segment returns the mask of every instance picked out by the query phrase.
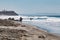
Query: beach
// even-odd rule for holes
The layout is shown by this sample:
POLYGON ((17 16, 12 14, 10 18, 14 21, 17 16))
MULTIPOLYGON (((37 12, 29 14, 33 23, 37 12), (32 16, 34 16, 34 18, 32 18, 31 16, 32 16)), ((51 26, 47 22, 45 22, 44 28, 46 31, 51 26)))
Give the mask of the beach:
POLYGON ((60 40, 60 36, 54 35, 47 32, 48 31, 38 29, 36 26, 34 26, 27 24, 15 21, 9 20, 0 20, 0 24, 3 24, 1 25, 0 26, 0 40, 60 40), (6 23, 3 23, 4 22, 6 23))

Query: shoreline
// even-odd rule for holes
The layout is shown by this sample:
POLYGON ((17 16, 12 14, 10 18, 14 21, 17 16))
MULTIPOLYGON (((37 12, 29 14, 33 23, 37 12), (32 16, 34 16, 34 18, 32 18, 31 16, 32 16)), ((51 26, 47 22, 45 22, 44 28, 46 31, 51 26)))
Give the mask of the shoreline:
MULTIPOLYGON (((23 21, 23 23, 30 24, 28 25, 36 26, 38 29, 43 30, 51 34, 57 35, 60 36, 60 33, 54 32, 55 30, 46 29, 45 27, 40 25, 40 27, 37 23, 36 25, 31 22, 27 21, 28 22, 23 21)), ((49 28, 49 27, 50 26, 46 27, 49 28)), ((51 27, 53 28, 52 25, 51 27)), ((35 23, 35 22, 34 21, 34 23, 35 23)), ((59 31, 59 30, 58 29, 58 31, 59 31)))
MULTIPOLYGON (((54 36, 59 36, 60 38, 60 34, 48 32, 48 29, 47 31, 43 29, 40 28, 40 27, 33 25, 22 22, 22 24, 31 26, 41 31, 46 32, 49 34, 56 35, 54 36)), ((20 21, 19 23, 21 23, 20 21)), ((17 20, 17 22, 18 22, 18 21, 17 20)))
POLYGON ((57 36, 59 36, 60 38, 60 34, 52 33, 49 32, 45 30, 41 29, 40 28, 40 27, 34 25, 28 24, 27 24, 23 22, 22 24, 31 26, 39 30, 47 33, 50 34, 57 36))

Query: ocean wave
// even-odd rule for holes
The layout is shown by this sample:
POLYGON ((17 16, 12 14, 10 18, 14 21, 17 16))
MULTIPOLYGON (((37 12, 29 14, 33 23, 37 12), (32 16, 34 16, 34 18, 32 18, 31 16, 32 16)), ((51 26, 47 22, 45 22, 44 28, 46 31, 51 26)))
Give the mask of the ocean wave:
POLYGON ((59 33, 60 35, 60 18, 54 17, 42 16, 29 16, 31 17, 28 16, 0 16, 0 19, 8 19, 10 17, 16 19, 14 20, 19 20, 20 17, 24 18, 23 19, 23 22, 25 22, 29 24, 37 26, 42 29, 52 33, 59 33), (31 21, 30 18, 33 18, 31 21))
POLYGON ((45 16, 0 16, 0 19, 4 19, 13 18, 16 20, 19 20, 20 18, 21 17, 23 18, 23 21, 45 21, 50 22, 48 21, 59 22, 60 20, 60 18, 52 17, 45 16))

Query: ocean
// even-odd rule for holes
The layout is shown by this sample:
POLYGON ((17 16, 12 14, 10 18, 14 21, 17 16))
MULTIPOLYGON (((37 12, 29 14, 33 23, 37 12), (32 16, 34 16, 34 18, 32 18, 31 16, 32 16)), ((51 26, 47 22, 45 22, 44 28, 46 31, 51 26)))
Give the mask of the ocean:
POLYGON ((60 34, 60 16, 27 16, 27 19, 23 19, 23 23, 25 23, 35 26, 37 26, 37 28, 44 30, 50 33, 59 34, 60 34), (31 20, 28 18, 33 18, 31 20))
POLYGON ((23 19, 23 23, 29 24, 30 25, 37 26, 38 29, 41 29, 46 31, 50 33, 59 34, 60 34, 60 16, 40 16, 42 15, 38 16, 39 15, 35 16, 37 15, 32 16, 34 15, 30 16, 32 15, 27 15, 21 16, 23 15, 18 16, 6 16, 2 15, 1 17, 0 15, 0 19, 8 19, 10 17, 10 18, 14 18, 15 20, 19 20, 20 17, 24 18, 23 19))

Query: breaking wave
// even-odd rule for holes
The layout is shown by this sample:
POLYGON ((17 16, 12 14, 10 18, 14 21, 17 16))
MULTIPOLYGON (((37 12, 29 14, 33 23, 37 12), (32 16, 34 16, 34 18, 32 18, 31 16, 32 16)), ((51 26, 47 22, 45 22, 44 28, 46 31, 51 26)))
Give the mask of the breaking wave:
POLYGON ((23 19, 23 22, 29 24, 34 25, 38 27, 40 29, 46 30, 48 32, 60 34, 60 18, 54 17, 43 16, 0 16, 0 19, 8 19, 10 17, 16 19, 14 20, 19 20, 20 17, 24 18, 23 19))

